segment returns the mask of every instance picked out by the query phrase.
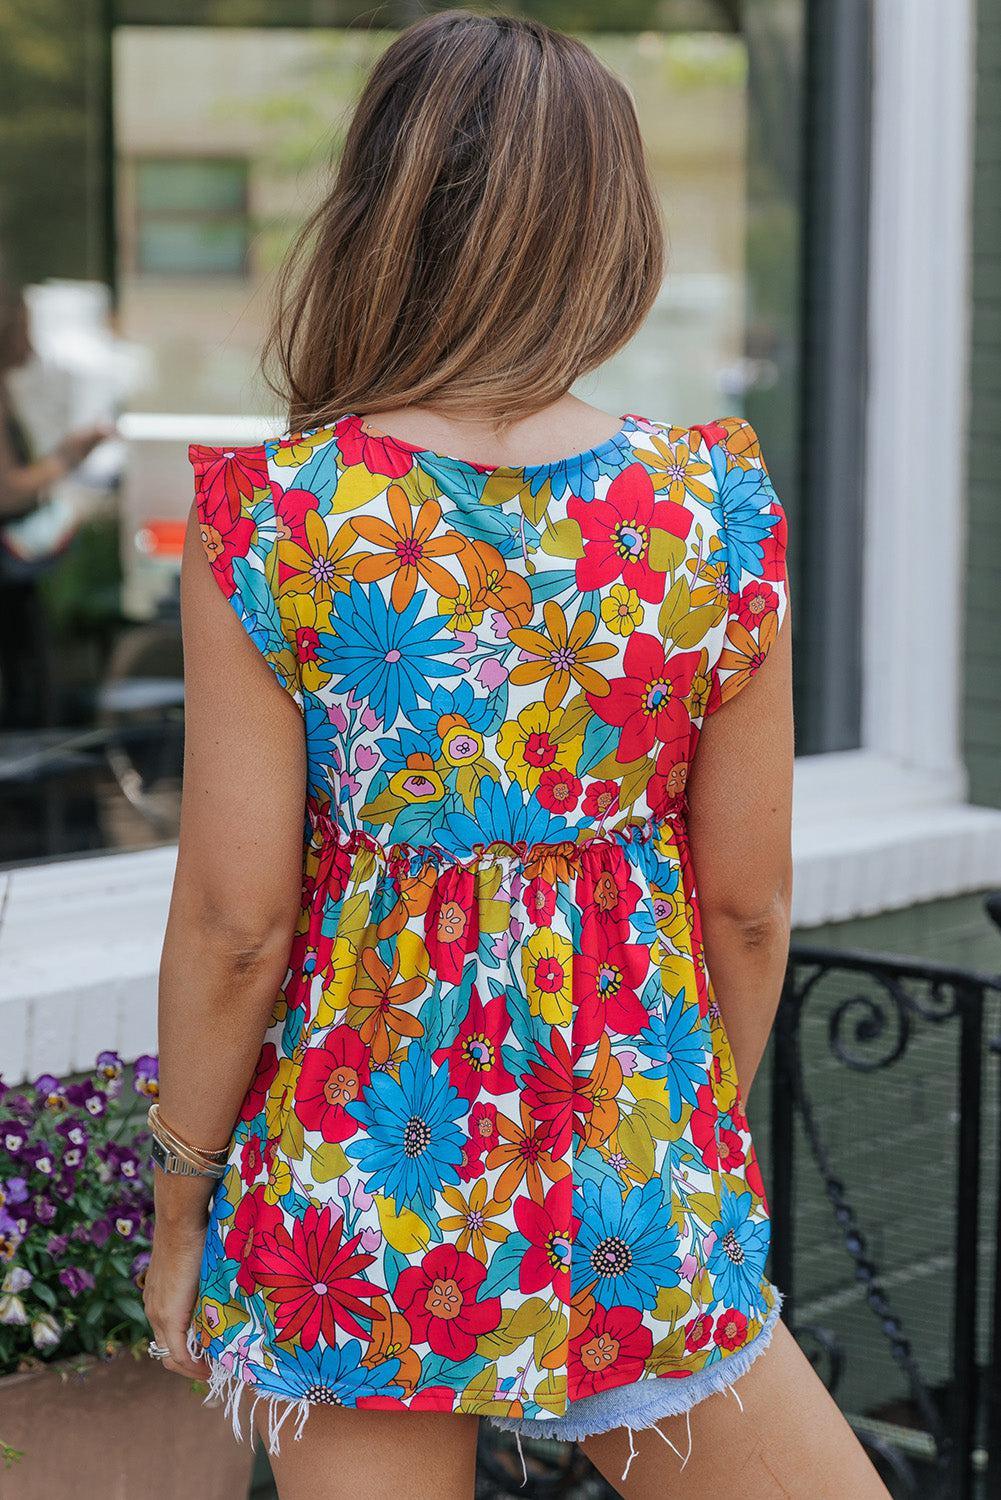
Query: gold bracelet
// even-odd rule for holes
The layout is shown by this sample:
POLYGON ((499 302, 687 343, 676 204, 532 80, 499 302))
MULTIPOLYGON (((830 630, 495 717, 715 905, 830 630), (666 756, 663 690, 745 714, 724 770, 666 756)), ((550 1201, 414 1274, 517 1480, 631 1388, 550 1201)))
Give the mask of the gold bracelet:
POLYGON ((194 1146, 167 1126, 160 1115, 159 1102, 153 1102, 147 1112, 147 1121, 152 1134, 166 1146, 196 1165, 209 1168, 223 1164, 227 1161, 230 1147, 214 1148, 203 1148, 194 1146))

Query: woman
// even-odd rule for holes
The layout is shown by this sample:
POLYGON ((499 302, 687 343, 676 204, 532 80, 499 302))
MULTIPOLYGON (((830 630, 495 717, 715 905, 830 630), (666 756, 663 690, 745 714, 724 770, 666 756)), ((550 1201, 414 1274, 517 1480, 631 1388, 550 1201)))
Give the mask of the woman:
POLYGON ((751 429, 736 418, 686 430, 639 416, 614 417, 569 395, 570 385, 628 341, 651 306, 661 277, 661 231, 628 93, 582 44, 529 21, 452 12, 426 18, 400 36, 377 63, 356 111, 333 189, 298 246, 302 276, 287 279, 272 344, 283 358, 291 432, 245 449, 191 447, 197 489, 182 578, 188 724, 180 854, 161 971, 161 1153, 208 1176, 158 1172, 156 1238, 145 1292, 157 1355, 176 1373, 202 1377, 266 1435, 282 1500, 389 1493, 448 1500, 472 1496, 477 1417, 529 1434, 574 1438, 623 1495, 886 1495, 853 1434, 778 1317, 781 1294, 764 1276, 769 1214, 743 1108, 776 1008, 789 934, 792 733, 784 519, 751 429))
POLYGON ((7 373, 25 364, 33 356, 27 308, 21 288, 0 284, 0 729, 42 728, 52 720, 48 627, 39 583, 59 553, 29 559, 20 555, 10 523, 27 517, 47 503, 49 488, 72 473, 113 429, 107 423, 68 433, 49 454, 36 459, 5 380, 7 373))

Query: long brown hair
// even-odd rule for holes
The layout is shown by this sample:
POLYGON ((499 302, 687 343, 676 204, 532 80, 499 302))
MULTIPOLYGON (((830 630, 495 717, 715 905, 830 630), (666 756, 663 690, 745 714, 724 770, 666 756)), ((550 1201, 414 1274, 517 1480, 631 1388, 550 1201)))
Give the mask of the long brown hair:
POLYGON ((276 315, 263 351, 265 377, 288 411, 292 430, 323 426, 340 415, 424 403, 447 415, 488 413, 500 428, 549 404, 623 345, 643 321, 660 285, 664 252, 659 207, 650 183, 633 103, 625 86, 580 42, 533 20, 453 10, 427 16, 401 33, 376 62, 355 109, 332 189, 298 234, 279 275, 276 315), (278 361, 277 380, 266 372, 271 359, 278 361))

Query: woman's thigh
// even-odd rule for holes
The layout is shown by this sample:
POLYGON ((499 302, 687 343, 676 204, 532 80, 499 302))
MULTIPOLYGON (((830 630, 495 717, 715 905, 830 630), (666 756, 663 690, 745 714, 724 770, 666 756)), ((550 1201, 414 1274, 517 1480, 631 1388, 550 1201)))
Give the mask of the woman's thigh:
POLYGON ((478 1418, 445 1413, 361 1411, 314 1406, 298 1440, 286 1429, 281 1436, 280 1453, 270 1458, 280 1500, 391 1500, 403 1494, 410 1500, 471 1500, 474 1495, 478 1418))
MULTIPOLYGON (((630 1458, 629 1434, 622 1428, 587 1441, 583 1446, 592 1463, 627 1500, 703 1500, 707 1496, 738 1496, 746 1500, 888 1500, 888 1493, 854 1433, 785 1325, 779 1322, 770 1345, 731 1389, 700 1402, 690 1413, 691 1453, 685 1466, 655 1431, 640 1431, 634 1435, 635 1455, 625 1481, 622 1477, 630 1458), (743 1410, 732 1392, 738 1391, 743 1410)), ((689 1448, 685 1417, 671 1417, 657 1425, 683 1456, 689 1448)))

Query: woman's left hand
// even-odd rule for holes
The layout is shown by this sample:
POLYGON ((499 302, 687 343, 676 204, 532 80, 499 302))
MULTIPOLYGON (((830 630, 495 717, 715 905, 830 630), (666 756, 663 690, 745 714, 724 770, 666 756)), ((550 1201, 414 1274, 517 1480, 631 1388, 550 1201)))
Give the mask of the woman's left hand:
POLYGON ((200 1268, 205 1242, 206 1227, 204 1218, 165 1219, 158 1216, 155 1225, 150 1264, 147 1270, 143 1293, 144 1307, 157 1344, 170 1350, 170 1356, 162 1361, 165 1369, 194 1379, 205 1379, 207 1373, 204 1360, 192 1358, 187 1348, 187 1338, 197 1295, 200 1268))

